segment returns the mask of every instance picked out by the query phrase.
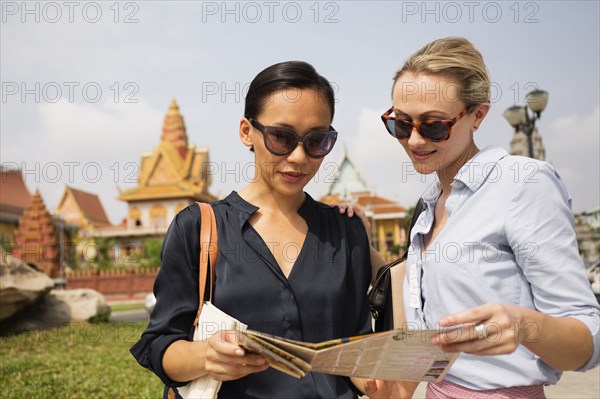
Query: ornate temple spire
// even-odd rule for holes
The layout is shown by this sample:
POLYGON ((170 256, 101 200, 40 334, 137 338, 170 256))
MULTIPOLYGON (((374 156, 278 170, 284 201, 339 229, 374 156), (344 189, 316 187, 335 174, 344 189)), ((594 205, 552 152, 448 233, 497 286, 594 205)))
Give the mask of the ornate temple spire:
POLYGON ((161 142, 166 142, 174 146, 178 153, 185 159, 188 148, 188 139, 183 118, 179 111, 179 107, 174 97, 170 105, 164 120, 161 138, 161 142))
POLYGON ((337 195, 341 200, 346 201, 357 195, 368 195, 371 191, 362 177, 358 169, 350 159, 348 154, 347 147, 344 150, 344 157, 339 167, 339 170, 335 177, 335 181, 331 184, 328 195, 337 195))
MULTIPOLYGON (((121 191, 118 198, 129 203, 132 208, 137 208, 132 212, 137 215, 140 211, 134 203, 142 201, 164 201, 172 199, 181 199, 186 204, 196 201, 210 202, 217 198, 207 191, 211 183, 211 178, 205 166, 209 161, 209 152, 207 148, 189 144, 183 117, 180 112, 177 102, 173 99, 164 120, 160 144, 151 152, 142 154, 137 187, 134 187, 121 191)), ((129 217, 128 226, 132 226, 133 217, 129 217)))
POLYGON ((59 243, 53 221, 52 217, 46 208, 38 189, 33 196, 30 204, 24 211, 20 219, 16 233, 15 240, 16 245, 13 251, 13 255, 27 263, 35 265, 51 277, 57 277, 60 270, 59 243))
MULTIPOLYGON (((510 154, 513 155, 525 156, 528 157, 529 153, 528 140, 526 135, 521 131, 516 131, 513 136, 510 143, 510 154)), ((542 141, 542 138, 538 131, 537 127, 535 127, 532 134, 532 138, 533 150, 534 158, 540 160, 545 160, 545 148, 542 141)))

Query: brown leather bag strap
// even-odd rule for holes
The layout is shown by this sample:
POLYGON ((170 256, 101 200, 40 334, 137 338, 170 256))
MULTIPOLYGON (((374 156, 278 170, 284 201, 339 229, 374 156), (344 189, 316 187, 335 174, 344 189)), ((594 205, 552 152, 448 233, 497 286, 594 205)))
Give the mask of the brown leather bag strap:
POLYGON ((208 208, 210 209, 211 225, 210 241, 209 242, 208 248, 210 263, 210 278, 211 278, 209 287, 210 289, 210 293, 209 297, 212 302, 214 291, 214 286, 216 265, 218 253, 218 235, 215 215, 213 209, 207 204, 208 208))
POLYGON ((213 292, 213 288, 215 277, 215 268, 218 252, 218 247, 217 243, 218 239, 216 221, 212 207, 209 204, 197 202, 201 212, 200 237, 199 272, 199 304, 197 314, 193 326, 197 325, 204 301, 206 284, 209 270, 209 259, 210 261, 210 285, 209 300, 212 300, 213 292))

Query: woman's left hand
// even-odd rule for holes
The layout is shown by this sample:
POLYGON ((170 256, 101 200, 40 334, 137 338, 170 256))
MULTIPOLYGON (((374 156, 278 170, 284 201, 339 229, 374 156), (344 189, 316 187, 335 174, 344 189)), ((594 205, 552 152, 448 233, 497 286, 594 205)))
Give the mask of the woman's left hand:
POLYGON ((432 337, 432 343, 441 345, 445 352, 461 352, 478 355, 496 355, 512 353, 525 340, 533 335, 537 334, 538 328, 534 323, 524 323, 526 309, 504 304, 488 303, 477 307, 471 308, 459 313, 447 316, 440 320, 440 327, 459 325, 459 329, 445 332, 432 337))

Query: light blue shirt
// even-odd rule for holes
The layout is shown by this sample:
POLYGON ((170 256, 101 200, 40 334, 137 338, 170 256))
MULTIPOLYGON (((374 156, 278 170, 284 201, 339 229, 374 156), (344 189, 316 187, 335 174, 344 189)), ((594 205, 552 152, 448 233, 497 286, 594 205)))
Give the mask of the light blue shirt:
MULTIPOLYGON (((503 149, 488 147, 478 153, 462 167, 454 179, 451 192, 446 202, 447 222, 439 234, 423 253, 422 236, 432 229, 435 204, 441 193, 439 182, 434 183, 423 195, 425 206, 410 234, 412 242, 408 257, 406 278, 404 284, 404 299, 407 321, 418 328, 437 328, 439 320, 445 316, 490 302, 495 302, 534 309, 554 317, 572 317, 584 323, 593 335, 594 350, 592 358, 580 370, 590 369, 600 363, 600 310, 592 291, 579 253, 574 229, 570 198, 558 174, 550 164, 525 157, 511 156, 503 149)), ((561 375, 521 344, 513 354, 487 357, 461 354, 445 379, 471 389, 484 389, 556 383, 561 375)), ((525 326, 531 334, 537 326, 525 326)), ((488 324, 488 333, 494 332, 494 326, 488 324)))

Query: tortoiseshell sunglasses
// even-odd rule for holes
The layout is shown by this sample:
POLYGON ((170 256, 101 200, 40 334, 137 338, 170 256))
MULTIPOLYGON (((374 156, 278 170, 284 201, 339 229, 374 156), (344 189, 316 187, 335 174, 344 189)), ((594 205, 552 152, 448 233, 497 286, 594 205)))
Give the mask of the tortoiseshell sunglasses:
POLYGON ((381 118, 389 134, 398 139, 406 139, 410 137, 413 129, 417 130, 421 136, 434 142, 444 141, 450 138, 451 129, 472 107, 470 106, 466 108, 456 116, 450 120, 430 120, 413 122, 397 117, 392 117, 393 105, 389 110, 384 113, 381 118))

